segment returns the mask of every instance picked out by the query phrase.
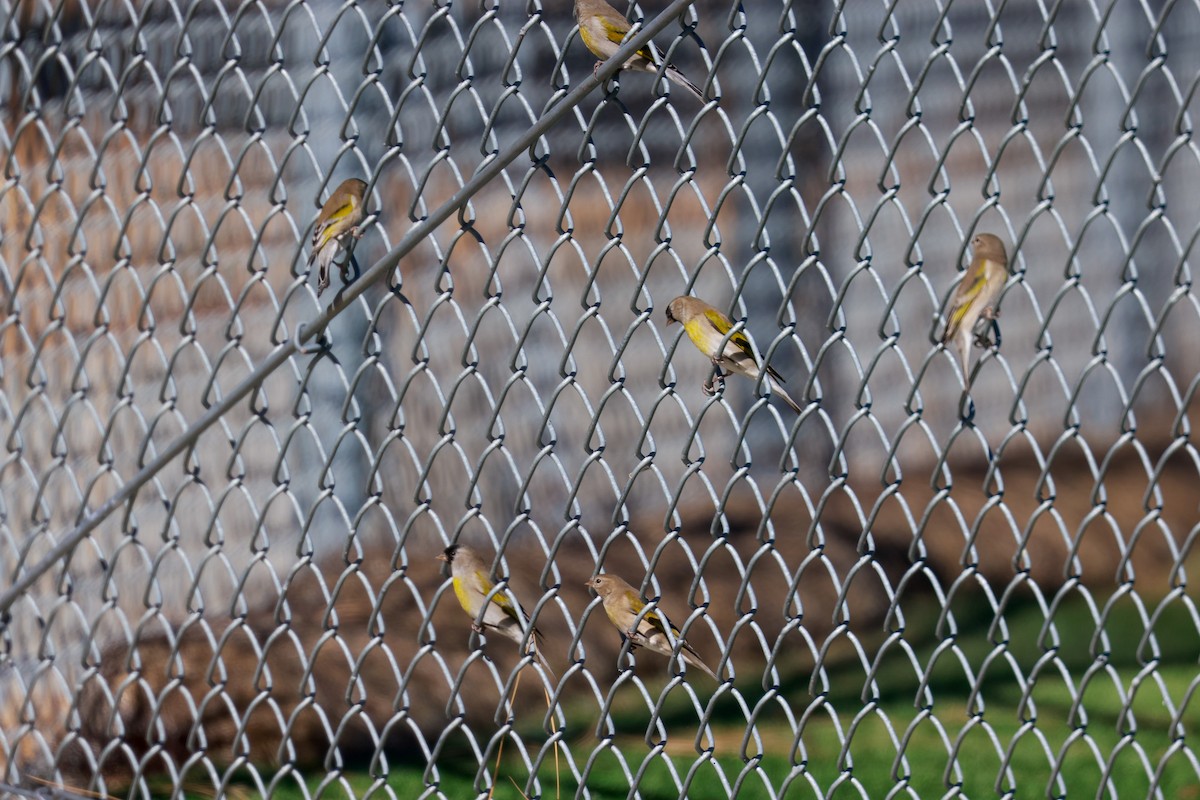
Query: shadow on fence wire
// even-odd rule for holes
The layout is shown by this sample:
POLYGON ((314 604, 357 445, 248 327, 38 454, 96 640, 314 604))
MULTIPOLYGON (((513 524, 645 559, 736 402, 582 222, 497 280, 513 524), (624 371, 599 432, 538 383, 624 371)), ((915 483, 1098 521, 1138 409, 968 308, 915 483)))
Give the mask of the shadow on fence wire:
MULTIPOLYGON (((1021 1, 996 12, 960 1, 840 10, 815 2, 757 6, 699 2, 656 39, 713 103, 631 70, 604 84, 330 325, 327 348, 297 355, 169 465, 5 613, 0 661, 0 783, 116 795, 472 796, 694 797, 980 793, 1183 797, 1199 779, 1191 734, 1200 620, 1186 585, 1197 521, 1191 411, 1197 367, 1189 257, 1200 223, 1191 188, 1200 165, 1189 122, 1200 12, 1195 4, 1041 7, 1021 1), (971 349, 966 377, 939 341, 942 312, 978 231, 1006 242, 1011 273, 999 299, 1001 342, 971 349), (713 366, 664 315, 670 299, 689 293, 714 303, 777 371, 800 414, 739 375, 709 397, 713 366), (542 636, 543 671, 494 629, 476 634, 436 556, 453 542, 479 549, 506 602, 519 601, 542 636), (600 571, 626 578, 719 676, 718 682, 621 636, 585 583, 600 571)), ((306 248, 317 209, 344 177, 372 185, 356 259, 372 264, 593 69, 567 7, 388 5, 99 6, 65 2, 5 5, 0 67, 6 94, 0 266, 6 305, 0 409, 5 431, 0 570, 8 586, 326 306, 339 280, 318 300, 306 248)))

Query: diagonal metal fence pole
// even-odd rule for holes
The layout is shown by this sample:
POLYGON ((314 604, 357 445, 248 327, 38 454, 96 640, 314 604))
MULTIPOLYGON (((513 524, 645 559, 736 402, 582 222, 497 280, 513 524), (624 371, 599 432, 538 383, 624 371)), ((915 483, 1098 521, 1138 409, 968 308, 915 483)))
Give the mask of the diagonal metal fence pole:
POLYGON ((23 573, 0 597, 0 614, 6 614, 16 600, 40 577, 69 555, 80 542, 114 511, 128 501, 144 485, 168 464, 196 441, 206 430, 264 382, 267 377, 296 354, 305 342, 323 332, 333 319, 349 306, 372 285, 395 268, 399 261, 499 174, 587 96, 593 90, 618 71, 623 63, 691 5, 695 0, 675 0, 667 8, 633 35, 605 62, 507 149, 484 164, 464 186, 425 219, 412 227, 396 246, 367 270, 307 326, 301 325, 296 335, 280 345, 247 377, 207 411, 117 492, 87 516, 40 561, 23 573))

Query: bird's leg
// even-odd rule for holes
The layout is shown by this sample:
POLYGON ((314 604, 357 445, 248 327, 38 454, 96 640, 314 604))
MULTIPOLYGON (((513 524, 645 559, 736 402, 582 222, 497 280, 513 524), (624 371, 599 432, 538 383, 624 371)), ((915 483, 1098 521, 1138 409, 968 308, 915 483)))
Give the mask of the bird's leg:
POLYGON ((477 623, 472 622, 471 626, 472 630, 476 633, 480 634, 484 633, 484 628, 477 623))
POLYGON ((993 329, 996 334, 995 344, 999 346, 999 327, 996 320, 1000 312, 989 305, 982 310, 971 331, 974 346, 985 349, 994 345, 990 333, 993 329))
POLYGON ((993 345, 999 347, 1001 340, 1000 328, 997 321, 1000 311, 988 305, 982 312, 974 330, 974 343, 976 347, 987 348, 993 345), (995 336, 994 342, 990 334, 994 331, 995 336))
POLYGON ((994 320, 988 320, 975 336, 974 341, 975 346, 981 348, 988 348, 994 346, 999 347, 1001 343, 1001 335, 998 323, 994 320))
POLYGON ((340 273, 343 283, 348 285, 361 276, 361 269, 353 253, 349 253, 348 258, 340 264, 340 273), (350 277, 349 272, 351 266, 353 269, 353 278, 350 277))
POLYGON ((598 71, 600 67, 604 62, 599 60, 596 61, 593 69, 593 73, 594 77, 598 77, 598 71))
POLYGON ((361 239, 365 235, 365 231, 358 226, 355 226, 350 229, 349 234, 351 236, 355 239, 361 239))
POLYGON ((718 360, 714 358, 712 362, 714 370, 707 381, 702 386, 702 391, 709 396, 713 396, 718 391, 724 391, 725 385, 725 377, 718 360))

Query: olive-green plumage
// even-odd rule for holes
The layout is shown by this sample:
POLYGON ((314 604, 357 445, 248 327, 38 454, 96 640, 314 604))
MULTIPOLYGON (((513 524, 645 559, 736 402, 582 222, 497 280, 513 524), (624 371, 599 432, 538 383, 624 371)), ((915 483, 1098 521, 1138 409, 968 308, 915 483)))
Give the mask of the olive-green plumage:
POLYGON ((649 610, 638 621, 638 616, 648 604, 631 585, 619 577, 609 574, 599 574, 585 584, 595 590, 600 597, 609 620, 635 646, 641 646, 669 657, 674 655, 672 640, 678 641, 680 649, 679 656, 687 664, 703 671, 715 680, 720 681, 717 675, 701 660, 699 655, 681 636, 679 632, 657 608, 649 610))
MULTIPOLYGON (((575 0, 574 11, 582 41, 589 50, 600 59, 595 68, 616 53, 631 28, 631 23, 605 0, 575 0)), ((656 74, 664 56, 652 42, 637 51, 621 68, 656 74)), ((702 102, 706 102, 702 90, 672 64, 667 64, 663 71, 666 77, 694 94, 702 102)))
POLYGON ((959 352, 962 363, 964 383, 968 378, 971 341, 986 342, 986 337, 976 333, 976 328, 980 320, 991 321, 1000 313, 993 306, 1003 289, 1008 276, 1008 259, 1004 244, 996 235, 981 232, 972 239, 972 260, 954 294, 946 316, 947 322, 942 338, 943 343, 954 345, 959 352))
MULTIPOLYGON (((342 182, 322 206, 314 224, 311 253, 308 261, 310 269, 315 260, 319 267, 317 293, 318 297, 329 284, 329 269, 340 249, 348 247, 352 239, 361 238, 362 234, 358 227, 367 214, 364 199, 367 184, 360 179, 352 178, 342 182)), ((342 265, 341 276, 344 282, 348 278, 346 266, 342 265)))
POLYGON ((495 585, 489 574, 489 567, 475 550, 465 545, 452 545, 435 557, 450 564, 454 592, 465 613, 473 620, 472 627, 478 632, 493 631, 520 644, 524 641, 526 628, 530 629, 529 650, 541 663, 550 674, 554 674, 541 651, 541 634, 536 628, 532 627, 520 606, 504 591, 497 591, 488 598, 495 585))
MULTIPOLYGON (((724 382, 719 372, 724 369, 757 381, 762 371, 757 355, 747 335, 741 329, 725 339, 735 325, 729 317, 711 305, 697 298, 689 296, 680 296, 671 301, 666 310, 667 325, 679 321, 694 345, 709 358, 718 371, 718 379, 724 382)), ((796 413, 801 413, 801 408, 782 387, 784 380, 776 370, 768 365, 766 369, 766 382, 774 395, 780 396, 796 413)), ((702 387, 710 395, 716 391, 709 382, 702 387)))

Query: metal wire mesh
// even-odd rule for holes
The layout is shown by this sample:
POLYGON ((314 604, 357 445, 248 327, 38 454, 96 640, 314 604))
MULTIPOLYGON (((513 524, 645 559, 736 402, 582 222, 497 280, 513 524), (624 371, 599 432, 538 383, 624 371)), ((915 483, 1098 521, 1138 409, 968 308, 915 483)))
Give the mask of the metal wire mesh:
POLYGON ((704 104, 657 76, 625 71, 588 94, 571 95, 593 68, 566 3, 0 2, 3 178, 0 541, 0 784, 147 798, 197 793, 288 797, 543 796, 619 797, 1183 796, 1200 782, 1195 733, 1200 617, 1188 586, 1200 459, 1189 432, 1199 363, 1190 261, 1200 230, 1192 108, 1200 78, 1200 2, 695 2, 655 39, 710 100, 704 104), (967 376, 939 341, 942 313, 976 231, 998 233, 1011 255, 996 346, 975 349, 967 376), (712 398, 700 391, 713 366, 663 314, 681 294, 703 297, 738 320, 802 407, 800 415, 736 376, 712 398), (497 634, 474 634, 435 555, 454 542, 475 546, 542 633, 551 675, 497 634), (306 262, 314 215, 340 179, 367 179, 370 211, 354 255, 369 273, 318 298, 306 262), (599 571, 621 575, 669 616, 722 681, 624 642, 583 582, 599 571))

